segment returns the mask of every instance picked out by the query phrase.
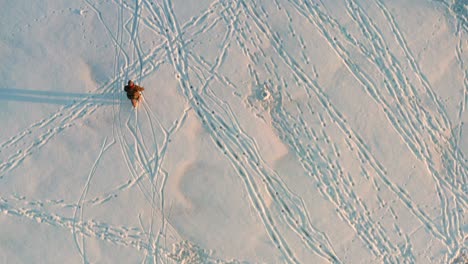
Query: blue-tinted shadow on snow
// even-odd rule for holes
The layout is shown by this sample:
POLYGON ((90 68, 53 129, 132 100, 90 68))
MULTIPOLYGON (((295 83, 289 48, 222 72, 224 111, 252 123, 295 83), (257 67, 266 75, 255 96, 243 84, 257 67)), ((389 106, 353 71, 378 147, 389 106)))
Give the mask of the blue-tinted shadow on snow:
POLYGON ((44 91, 23 89, 11 88, 0 88, 0 100, 5 101, 14 101, 35 103, 54 104, 67 105, 79 101, 86 100, 91 103, 111 105, 119 102, 119 97, 116 97, 112 94, 107 93, 107 94, 78 93, 63 92, 51 91, 44 91))

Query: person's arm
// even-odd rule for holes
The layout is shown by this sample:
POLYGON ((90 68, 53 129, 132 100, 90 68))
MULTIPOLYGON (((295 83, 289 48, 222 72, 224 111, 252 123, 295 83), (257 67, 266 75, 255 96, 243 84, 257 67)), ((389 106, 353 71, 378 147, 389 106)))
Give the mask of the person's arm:
POLYGON ((143 91, 144 89, 144 87, 140 87, 139 85, 138 90, 139 91, 143 91))
POLYGON ((128 92, 128 86, 125 86, 124 89, 125 92, 128 92))

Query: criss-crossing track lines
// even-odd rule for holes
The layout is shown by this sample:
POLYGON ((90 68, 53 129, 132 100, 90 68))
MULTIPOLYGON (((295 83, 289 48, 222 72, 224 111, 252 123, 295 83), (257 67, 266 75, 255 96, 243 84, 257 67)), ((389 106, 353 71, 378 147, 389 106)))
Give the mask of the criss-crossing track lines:
MULTIPOLYGON (((113 77, 92 92, 96 95, 112 95, 112 133, 105 138, 77 201, 52 200, 34 201, 18 195, 0 196, 0 209, 8 215, 29 218, 38 222, 70 230, 83 263, 90 262, 84 239, 91 237, 144 252, 145 262, 189 261, 169 249, 167 244, 168 233, 179 243, 172 248, 192 252, 186 256, 193 261, 225 263, 208 252, 186 241, 171 221, 165 199, 166 184, 170 177, 164 166, 170 140, 181 129, 191 112, 201 124, 219 153, 228 163, 247 198, 244 202, 262 225, 272 250, 279 254, 280 262, 308 264, 311 258, 330 263, 348 263, 350 255, 361 254, 370 261, 382 263, 411 263, 431 261, 436 252, 414 241, 413 235, 418 232, 444 253, 437 259, 448 263, 458 260, 466 246, 466 213, 468 205, 468 163, 462 146, 468 96, 468 75, 466 65, 466 16, 459 12, 459 1, 452 6, 444 1, 434 1, 452 10, 455 25, 453 55, 461 77, 461 95, 457 102, 455 115, 450 112, 439 95, 440 88, 432 83, 398 17, 386 1, 341 0, 340 8, 328 6, 320 1, 292 0, 257 1, 215 1, 208 3, 193 16, 182 19, 178 9, 181 1, 169 0, 108 1, 111 9, 97 1, 83 0, 91 14, 98 20, 114 51, 113 77), (332 82, 321 76, 328 69, 336 71, 369 106, 376 111, 391 133, 392 140, 401 146, 404 157, 417 164, 427 189, 434 191, 435 206, 428 206, 414 188, 403 183, 400 175, 392 175, 393 162, 377 151, 369 134, 359 130, 352 113, 347 111, 337 98, 332 82), (138 110, 131 110, 121 91, 126 80, 133 79, 142 84, 161 73, 161 68, 173 70, 177 85, 165 89, 174 89, 183 102, 182 109, 169 124, 153 101, 144 99, 138 110), (308 192, 301 191, 262 154, 264 150, 242 116, 247 114, 272 127, 273 132, 301 166, 303 181, 308 192), (130 190, 136 190, 142 194, 150 212, 145 219, 138 215, 139 227, 117 226, 93 220, 86 220, 86 207, 99 206, 130 190), (118 150, 130 178, 93 198, 88 192, 102 158, 108 152, 118 150), (316 193, 331 210, 325 226, 310 197, 316 193), (47 210, 54 207, 73 208, 73 216, 58 215, 47 210), (341 241, 339 232, 330 232, 330 225, 338 225, 351 240, 341 241), (331 67, 323 57, 337 64, 331 67), (118 11, 109 18, 108 10, 118 11)), ((94 100, 92 94, 69 104, 0 143, 3 159, 0 163, 0 180, 5 180, 17 168, 60 134, 110 105, 94 100)), ((374 132, 378 140, 385 135, 374 132)))

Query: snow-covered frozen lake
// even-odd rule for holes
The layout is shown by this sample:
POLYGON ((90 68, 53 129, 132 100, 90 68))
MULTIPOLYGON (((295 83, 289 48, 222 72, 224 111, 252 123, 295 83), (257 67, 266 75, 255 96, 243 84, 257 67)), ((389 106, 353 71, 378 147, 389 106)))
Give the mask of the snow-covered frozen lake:
POLYGON ((468 112, 468 2, 463 0, 177 0, 35 0, 1 0, 0 35, 0 263, 468 263, 468 112), (144 87, 142 103, 134 110, 122 89, 129 79, 144 87))

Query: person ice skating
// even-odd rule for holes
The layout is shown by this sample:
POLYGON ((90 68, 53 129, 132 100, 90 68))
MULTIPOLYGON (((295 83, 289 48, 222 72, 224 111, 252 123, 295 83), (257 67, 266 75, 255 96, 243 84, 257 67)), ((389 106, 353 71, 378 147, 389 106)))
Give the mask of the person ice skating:
POLYGON ((135 83, 131 80, 129 80, 127 85, 124 88, 124 89, 127 94, 128 99, 130 99, 132 103, 133 107, 137 107, 138 103, 142 97, 141 95, 141 91, 145 90, 144 89, 143 87, 133 84, 135 83))

